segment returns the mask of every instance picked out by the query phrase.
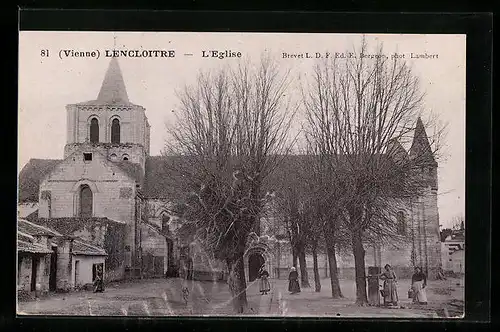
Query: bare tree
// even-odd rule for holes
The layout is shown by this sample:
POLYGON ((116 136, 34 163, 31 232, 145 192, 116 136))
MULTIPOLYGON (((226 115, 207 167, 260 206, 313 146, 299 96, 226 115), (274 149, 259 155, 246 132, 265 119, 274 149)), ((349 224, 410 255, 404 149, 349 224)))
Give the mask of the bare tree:
MULTIPOLYGON (((353 51, 354 57, 328 60, 316 66, 312 83, 305 92, 305 105, 307 121, 306 132, 307 141, 315 147, 324 164, 324 169, 332 180, 329 195, 331 202, 331 220, 341 220, 349 235, 355 261, 356 289, 356 302, 360 305, 367 304, 364 243, 369 239, 386 240, 391 241, 399 236, 394 217, 400 206, 407 204, 408 200, 421 196, 430 186, 437 168, 435 153, 440 144, 430 144, 419 116, 422 106, 423 95, 419 89, 419 79, 403 59, 388 59, 380 45, 370 58, 365 56, 369 50, 364 37, 361 46, 353 51), (409 155, 403 147, 416 131, 409 155)), ((442 132, 438 130, 436 137, 442 132)))
POLYGON ((331 285, 332 298, 341 298, 342 294, 338 277, 338 272, 336 256, 337 247, 346 247, 345 235, 342 231, 339 219, 336 215, 335 202, 332 201, 331 190, 330 191, 331 183, 329 177, 329 172, 325 170, 322 156, 315 151, 313 145, 307 144, 309 162, 305 168, 304 177, 308 187, 307 194, 309 198, 308 204, 310 211, 311 221, 308 226, 309 232, 311 234, 309 242, 312 248, 314 269, 315 273, 316 289, 320 289, 319 280, 319 273, 317 269, 316 253, 319 242, 323 237, 324 243, 324 247, 327 253, 330 279, 331 285))
POLYGON ((292 265, 300 268, 301 287, 310 287, 307 269, 306 258, 306 249, 310 235, 309 231, 309 222, 307 212, 307 194, 304 181, 304 168, 305 164, 303 156, 299 155, 284 156, 283 161, 273 176, 273 181, 276 192, 277 190, 276 208, 281 220, 285 226, 292 251, 292 265))
POLYGON ((287 73, 281 73, 268 58, 263 57, 257 66, 251 66, 249 62, 241 63, 235 68, 228 68, 213 72, 201 72, 195 85, 185 87, 181 93, 176 125, 171 131, 172 141, 167 144, 168 154, 180 156, 181 161, 175 168, 178 173, 177 192, 185 197, 185 218, 195 224, 197 240, 217 258, 226 262, 229 272, 228 283, 233 299, 233 307, 236 313, 244 313, 247 307, 246 284, 243 257, 249 234, 254 228, 264 204, 264 196, 261 191, 263 181, 273 170, 279 162, 279 157, 287 153, 288 146, 287 135, 293 113, 285 97, 285 91, 289 82, 287 73))

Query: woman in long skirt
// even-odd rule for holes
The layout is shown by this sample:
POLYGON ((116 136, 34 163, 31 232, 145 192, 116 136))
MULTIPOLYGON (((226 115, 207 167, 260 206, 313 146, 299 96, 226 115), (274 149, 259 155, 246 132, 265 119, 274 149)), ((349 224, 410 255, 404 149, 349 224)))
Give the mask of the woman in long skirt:
POLYGON ((397 279, 396 275, 389 264, 385 264, 385 270, 380 276, 381 279, 384 280, 383 289, 384 306, 391 305, 397 306, 398 301, 397 286, 397 279))
POLYGON ((301 291, 298 279, 298 272, 297 272, 295 267, 292 267, 289 276, 289 286, 288 290, 293 294, 299 293, 301 291))
POLYGON ((269 273, 264 269, 264 265, 260 268, 259 275, 260 280, 259 285, 259 289, 262 295, 267 295, 267 294, 270 290, 270 284, 268 279, 269 275, 269 273))
POLYGON ((426 275, 421 271, 423 270, 419 267, 415 267, 415 272, 412 277, 413 302, 414 303, 422 304, 426 305, 427 304, 427 300, 426 291, 425 289, 427 284, 427 280, 426 275))

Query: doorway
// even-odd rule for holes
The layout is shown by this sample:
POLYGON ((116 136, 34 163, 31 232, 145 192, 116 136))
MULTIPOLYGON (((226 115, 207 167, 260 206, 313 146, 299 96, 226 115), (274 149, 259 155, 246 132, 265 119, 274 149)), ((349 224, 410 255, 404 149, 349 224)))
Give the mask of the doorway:
POLYGON ((32 256, 32 264, 31 283, 31 291, 36 291, 37 273, 38 261, 38 257, 32 256))
POLYGON ((74 287, 78 286, 77 285, 77 283, 79 279, 79 275, 80 271, 79 272, 80 266, 80 262, 81 261, 77 260, 75 262, 75 270, 74 283, 74 287))
POLYGON ((49 291, 55 291, 57 285, 56 281, 57 269, 57 248, 58 247, 54 246, 52 248, 52 252, 50 262, 49 286, 49 291))
POLYGON ((258 278, 259 269, 265 262, 264 258, 261 254, 257 253, 254 253, 249 256, 249 281, 251 282, 258 278))
POLYGON ((167 277, 175 277, 177 273, 175 265, 173 252, 174 248, 174 244, 172 240, 167 238, 166 240, 167 248, 167 277))
POLYGON ((94 282, 95 281, 97 276, 97 271, 99 267, 104 273, 104 264, 102 263, 97 263, 92 265, 92 282, 94 282))

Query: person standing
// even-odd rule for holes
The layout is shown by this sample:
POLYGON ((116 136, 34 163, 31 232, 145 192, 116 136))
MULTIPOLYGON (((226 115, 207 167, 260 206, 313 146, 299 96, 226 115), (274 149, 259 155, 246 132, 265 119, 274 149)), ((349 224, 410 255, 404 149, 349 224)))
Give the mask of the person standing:
POLYGON ((398 301, 397 286, 397 278, 395 273, 390 265, 386 264, 384 268, 386 270, 380 275, 380 279, 384 280, 383 287, 383 292, 384 304, 385 306, 392 305, 397 306, 398 301))
POLYGON ((415 267, 415 272, 412 277, 413 302, 414 303, 422 304, 425 305, 427 304, 427 300, 426 291, 425 289, 427 285, 427 279, 425 273, 423 273, 421 268, 419 267, 415 267))
POLYGON ((98 292, 102 292, 104 291, 103 272, 102 267, 99 265, 96 270, 96 277, 94 281, 94 293, 98 292))
POLYGON ((289 287, 288 289, 291 293, 292 294, 300 293, 300 287, 298 279, 298 272, 297 272, 295 267, 292 267, 289 276, 289 287))
POLYGON ((268 279, 269 277, 269 273, 265 270, 264 265, 260 268, 259 272, 259 276, 260 280, 259 285, 260 286, 259 289, 262 295, 267 295, 267 294, 270 290, 270 284, 268 279))

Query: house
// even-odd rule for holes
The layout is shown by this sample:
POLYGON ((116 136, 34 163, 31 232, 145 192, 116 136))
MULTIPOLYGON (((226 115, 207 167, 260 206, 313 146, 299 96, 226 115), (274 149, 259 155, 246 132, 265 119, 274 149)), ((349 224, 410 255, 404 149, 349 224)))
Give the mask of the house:
POLYGON ((442 254, 443 270, 446 272, 465 273, 465 234, 464 230, 454 230, 451 235, 450 235, 441 243, 442 247, 442 254))
POLYGON ((17 251, 18 255, 17 259, 18 263, 17 268, 17 291, 24 293, 35 292, 36 290, 49 291, 49 286, 54 276, 50 274, 51 254, 54 252, 44 244, 49 236, 50 232, 44 233, 34 227, 36 231, 30 232, 23 228, 20 229, 17 234, 17 251))
POLYGON ((91 284, 95 278, 95 269, 100 265, 105 270, 104 260, 107 255, 104 249, 78 237, 69 236, 54 229, 19 218, 17 223, 18 233, 17 247, 18 255, 18 292, 31 292, 38 291, 43 292, 72 289, 91 284))

